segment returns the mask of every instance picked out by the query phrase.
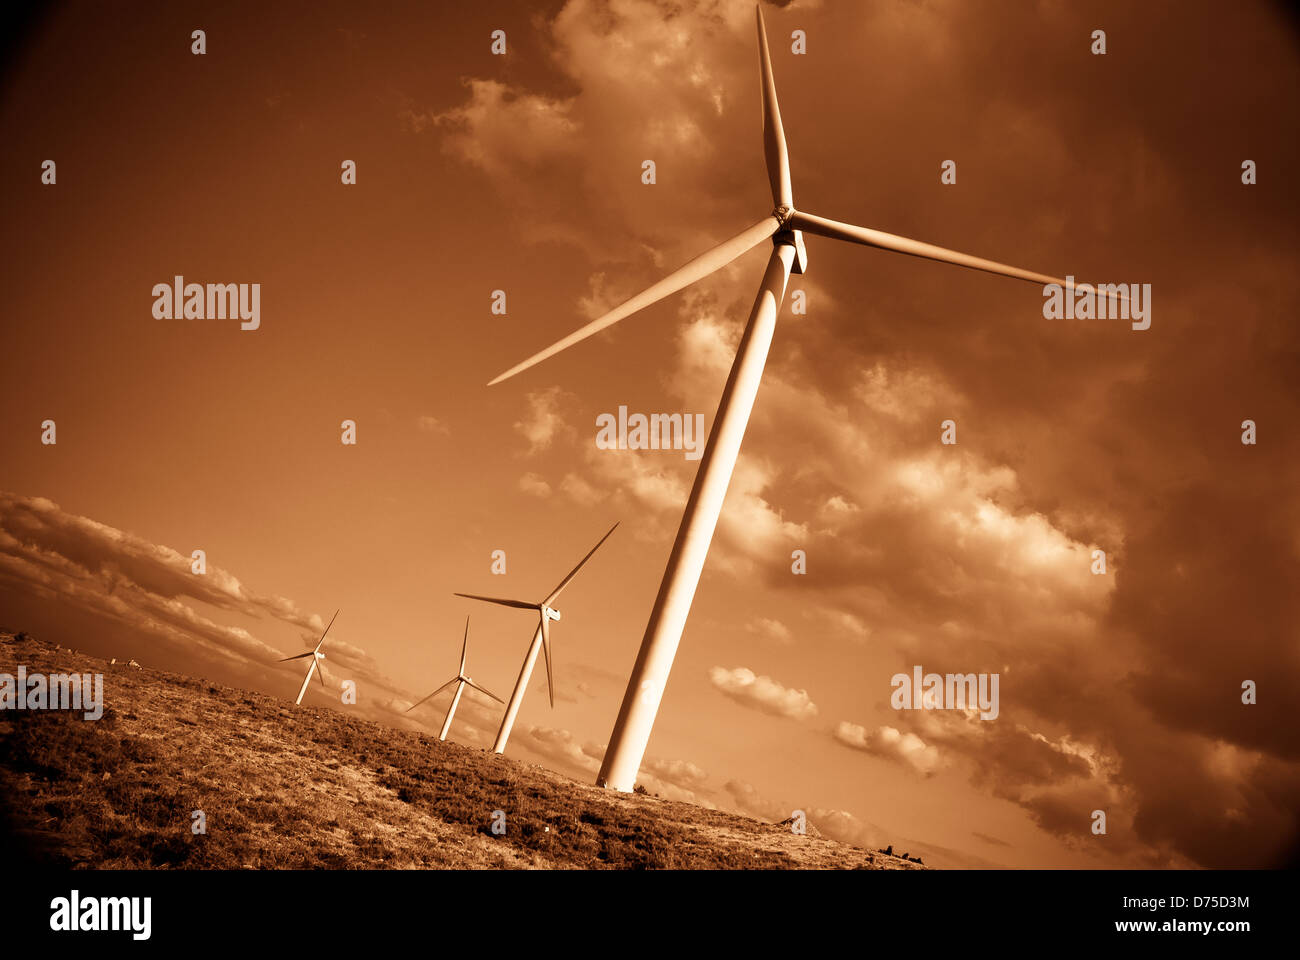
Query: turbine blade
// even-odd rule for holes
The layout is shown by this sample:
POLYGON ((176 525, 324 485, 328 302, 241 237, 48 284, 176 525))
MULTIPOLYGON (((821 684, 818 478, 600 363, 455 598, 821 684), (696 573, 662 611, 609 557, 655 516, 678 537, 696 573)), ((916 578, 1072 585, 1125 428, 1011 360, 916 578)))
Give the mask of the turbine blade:
POLYGON ((477 684, 471 680, 466 680, 465 682, 474 689, 486 695, 497 702, 504 704, 503 700, 477 684))
POLYGON ((554 709, 554 694, 551 651, 549 633, 549 619, 543 609, 541 613, 541 623, 543 646, 545 657, 550 705, 554 709))
POLYGON ((315 653, 314 651, 309 651, 302 654, 281 659, 279 662, 287 662, 308 657, 314 657, 315 653))
POLYGON ((336 608, 336 612, 327 626, 318 643, 315 649, 318 651, 323 643, 327 634, 338 614, 339 610, 336 608))
POLYGON ((434 691, 408 709, 406 712, 410 712, 420 705, 436 696, 440 693, 459 680, 459 678, 455 678, 445 683, 434 691))
POLYGON ((460 675, 463 675, 466 668, 469 616, 467 616, 464 639, 463 638, 462 654, 459 672, 460 675))
POLYGON ((1074 290, 1075 284, 1062 279, 985 259, 892 234, 840 222, 797 211, 790 218, 788 228, 865 245, 1041 284, 1059 284, 1064 289, 1074 290))
MULTIPOLYGON (((549 605, 555 601, 568 584, 618 526, 617 521, 577 565, 560 583, 543 602, 543 606, 549 605)), ((545 628, 547 617, 543 614, 543 623, 545 628)), ((544 637, 546 632, 544 628, 544 637)))
POLYGON ((539 606, 536 603, 474 595, 459 593, 453 593, 456 596, 473 599, 507 606, 516 608, 534 610, 539 606))
POLYGON ((460 680, 459 676, 448 681, 438 688, 434 693, 435 696, 443 691, 456 684, 460 680))
POLYGON ((554 355, 723 267, 776 232, 781 223, 774 217, 768 216, 759 222, 690 261, 676 271, 607 313, 508 370, 489 382, 489 386, 502 382, 554 355))
POLYGON ((765 27, 760 7, 756 8, 761 73, 760 78, 763 112, 762 116, 765 160, 774 204, 793 208, 793 203, 788 150, 779 108, 775 83, 765 27))
POLYGON ((434 696, 436 692, 428 695, 410 707, 405 712, 409 713, 430 699, 434 696))

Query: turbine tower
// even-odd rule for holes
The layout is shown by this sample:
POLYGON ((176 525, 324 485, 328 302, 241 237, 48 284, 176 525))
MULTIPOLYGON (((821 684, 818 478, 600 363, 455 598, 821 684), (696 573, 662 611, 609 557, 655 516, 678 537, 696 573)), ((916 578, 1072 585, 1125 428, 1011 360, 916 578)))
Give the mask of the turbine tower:
POLYGON ((511 377, 714 272, 769 238, 773 248, 724 390, 596 783, 625 792, 633 789, 734 468, 762 374, 790 273, 803 273, 808 263, 802 233, 809 233, 1042 284, 1060 284, 1063 289, 1075 288, 1067 281, 884 232, 804 213, 794 207, 788 153, 761 10, 756 8, 760 69, 764 153, 774 208, 765 218, 697 257, 626 302, 513 367, 490 382, 489 386, 511 377))
POLYGON ((544 650, 550 703, 554 708, 554 694, 551 651, 550 646, 550 622, 561 620, 561 612, 552 606, 565 588, 617 527, 616 522, 588 553, 544 600, 536 602, 497 598, 459 593, 453 595, 521 609, 538 611, 539 620, 496 738, 493 749, 495 753, 503 754, 540 650, 544 650))
POLYGON ((465 674, 466 667, 469 618, 467 615, 460 666, 457 676, 443 685, 408 709, 408 713, 454 684, 456 689, 445 717, 438 739, 445 742, 454 715, 465 686, 470 686, 499 703, 504 703, 501 699, 476 683, 465 674))
POLYGON ((312 658, 302 685, 296 700, 296 705, 300 705, 314 672, 318 674, 322 687, 326 687, 323 678, 323 662, 325 655, 321 650, 325 637, 337 616, 339 611, 337 609, 335 614, 331 619, 315 648, 311 651, 291 657, 284 658, 278 662, 286 662, 306 658, 312 658))

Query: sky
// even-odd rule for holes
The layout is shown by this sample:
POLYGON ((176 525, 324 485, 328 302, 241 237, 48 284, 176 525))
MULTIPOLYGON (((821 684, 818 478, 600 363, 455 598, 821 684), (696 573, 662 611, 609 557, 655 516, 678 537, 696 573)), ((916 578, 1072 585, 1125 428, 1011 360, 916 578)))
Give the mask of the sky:
MULTIPOLYGON (((454 674, 467 615, 470 677, 505 699, 532 635, 528 614, 452 597, 454 591, 540 600, 615 521, 620 527, 566 591, 554 636, 556 706, 538 665, 508 755, 594 782, 697 466, 683 451, 599 448, 596 418, 619 411, 714 415, 769 246, 501 385, 488 380, 767 214, 753 5, 723 1, 571 0, 543 4, 200 5, 118 9, 71 3, 31 22, 3 72, 0 261, 9 300, 0 355, 0 624, 89 652, 296 697, 300 665, 275 662, 311 647, 336 608, 325 677, 306 702, 436 733, 449 695, 404 711, 454 674), (153 287, 179 275, 194 283, 260 283, 260 323, 155 316, 153 287), (357 683, 357 704, 340 703, 341 680, 357 683)), ((1274 4, 937 2, 765 6, 797 208, 1082 282, 1151 284, 1149 330, 1120 319, 1044 319, 1044 290, 1031 284, 808 235, 802 314, 786 298, 744 445, 647 752, 640 781, 661 795, 780 821, 802 808, 823 834, 953 867, 1276 866, 1300 850, 1300 642, 1295 585, 1300 572, 1297 111, 1300 65, 1295 21, 1274 4), (893 709, 891 677, 924 672, 998 674, 1000 712, 893 709)), ((450 738, 489 749, 501 708, 467 692, 450 738)))

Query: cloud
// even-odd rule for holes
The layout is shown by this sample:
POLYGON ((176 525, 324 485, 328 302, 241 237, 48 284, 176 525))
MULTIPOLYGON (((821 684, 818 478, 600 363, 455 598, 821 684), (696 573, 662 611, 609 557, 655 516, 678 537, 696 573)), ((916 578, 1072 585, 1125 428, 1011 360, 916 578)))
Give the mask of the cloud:
MULTIPOLYGON (((50 500, 0 492, 0 592, 9 607, 35 599, 58 609, 65 622, 86 623, 88 633, 77 646, 106 657, 133 657, 145 664, 201 676, 211 672, 225 682, 289 695, 304 673, 302 662, 278 663, 285 653, 248 628, 219 622, 198 608, 206 605, 222 615, 245 617, 298 635, 290 654, 313 648, 326 626, 321 614, 306 614, 289 598, 253 591, 227 570, 208 563, 206 574, 192 573, 190 557, 126 531, 66 512, 50 500)), ((333 696, 341 679, 354 679, 360 690, 356 711, 408 726, 411 719, 398 715, 413 698, 385 676, 372 656, 346 639, 346 627, 335 625, 327 642, 325 676, 333 696)))
POLYGON ((528 453, 535 454, 550 448, 556 439, 573 431, 560 411, 564 396, 560 387, 552 387, 543 390, 531 392, 526 396, 527 410, 523 419, 515 424, 515 428, 528 442, 528 453))
POLYGON ((861 820, 853 814, 845 810, 820 808, 807 811, 809 819, 825 837, 847 844, 870 850, 878 849, 887 843, 886 835, 880 828, 861 820))
POLYGON ((450 435, 450 429, 439 419, 431 415, 423 415, 417 418, 417 428, 422 432, 434 435, 450 435))
POLYGON ((746 631, 770 642, 782 645, 787 645, 794 642, 794 638, 790 629, 781 621, 771 618, 759 616, 752 619, 746 626, 746 631))
POLYGON ((575 137, 581 130, 573 115, 573 101, 533 94, 492 79, 473 79, 465 82, 470 95, 462 105, 435 115, 406 111, 402 117, 413 132, 419 133, 432 127, 441 130, 444 149, 487 173, 500 183, 518 180, 523 166, 536 168, 573 155, 577 147, 575 137), (519 150, 520 143, 527 143, 527 150, 519 150))
POLYGON ((705 788, 708 777, 705 772, 694 764, 683 760, 667 760, 648 758, 643 762, 641 769, 642 773, 648 773, 664 783, 672 784, 693 792, 697 792, 705 788))
POLYGON ((897 761, 926 777, 933 775, 942 765, 940 753, 934 746, 928 745, 919 737, 912 733, 902 733, 893 726, 881 726, 869 732, 862 726, 841 721, 834 730, 834 737, 844 744, 872 755, 897 761))
POLYGON ((749 783, 734 780, 726 782, 724 789, 729 798, 732 808, 749 816, 778 823, 792 816, 793 810, 801 808, 772 800, 765 797, 749 783))
POLYGON ((723 693, 742 705, 775 715, 801 720, 817 715, 817 707, 810 699, 806 691, 786 688, 767 676, 757 676, 750 670, 744 667, 729 669, 718 666, 711 669, 709 676, 711 683, 723 693))
MULTIPOLYGON (((533 726, 525 726, 514 731, 511 742, 571 772, 578 779, 589 782, 598 771, 606 749, 605 745, 581 741, 567 729, 533 726)), ((679 760, 668 760, 646 757, 643 761, 637 780, 638 784, 666 799, 694 803, 710 808, 715 805, 697 792, 706 786, 707 774, 691 762, 679 760)))
POLYGON ((560 490, 581 506, 589 506, 600 501, 606 495, 578 474, 570 472, 566 474, 561 482, 560 490))
POLYGON ((598 771, 604 751, 602 746, 590 743, 581 743, 570 731, 563 729, 529 725, 513 730, 511 742, 518 742, 534 753, 577 771, 580 777, 593 776, 598 771))
POLYGON ((530 472, 521 476, 517 485, 520 491, 531 496, 542 498, 549 497, 552 491, 549 483, 538 474, 530 472))
POLYGON ((67 513, 49 499, 0 492, 0 550, 15 568, 20 564, 31 574, 93 581, 109 595, 119 588, 133 588, 167 602, 185 596, 228 610, 255 616, 267 614, 302 627, 313 628, 320 620, 312 620, 286 598, 249 591, 230 572, 209 563, 203 575, 192 572, 192 557, 90 519, 67 513))
POLYGON ((803 810, 810 824, 826 838, 866 849, 874 849, 884 844, 887 833, 877 826, 863 821, 848 811, 821 807, 812 804, 777 801, 764 796, 751 784, 741 781, 727 781, 724 788, 730 807, 737 812, 774 823, 780 823, 792 817, 795 810, 803 810))

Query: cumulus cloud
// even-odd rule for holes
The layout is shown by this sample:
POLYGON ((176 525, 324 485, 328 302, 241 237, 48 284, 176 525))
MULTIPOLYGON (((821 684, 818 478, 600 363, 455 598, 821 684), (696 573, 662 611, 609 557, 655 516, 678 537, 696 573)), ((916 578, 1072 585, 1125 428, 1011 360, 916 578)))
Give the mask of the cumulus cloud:
POLYGON ((662 782, 671 784, 696 793, 705 788, 708 778, 707 773, 689 761, 648 758, 642 764, 642 773, 648 773, 662 782))
POLYGON ((723 787, 728 796, 729 806, 739 812, 755 818, 776 822, 780 822, 790 817, 795 809, 803 809, 797 805, 792 806, 763 796, 753 785, 742 781, 730 780, 723 787))
POLYGON ((589 506, 603 499, 604 493, 578 474, 570 472, 565 475, 560 486, 561 491, 581 506, 589 506))
POLYGON ((866 849, 875 849, 886 843, 886 832, 874 824, 862 820, 849 811, 818 806, 805 802, 775 800, 764 795, 752 785, 744 781, 732 780, 723 785, 727 806, 737 812, 774 823, 780 823, 792 817, 795 810, 802 810, 813 827, 826 838, 866 849))
MULTIPOLYGON (((599 769, 606 748, 604 744, 580 741, 575 735, 566 729, 537 726, 525 726, 515 728, 511 742, 546 760, 556 764, 580 780, 589 781, 599 769)), ((701 793, 707 786, 707 773, 688 761, 645 757, 636 782, 650 792, 666 799, 692 803, 711 808, 715 804, 701 793)))
POLYGON ((882 726, 870 731, 859 725, 841 721, 834 731, 835 738, 844 744, 872 755, 884 757, 901 763, 924 776, 931 776, 941 767, 942 761, 939 751, 933 745, 928 745, 919 737, 912 733, 902 733, 893 726, 882 726))
POLYGON ((542 477, 532 471, 521 476, 517 485, 520 491, 533 497, 545 498, 551 495, 551 485, 542 477))
POLYGON ((767 641, 782 645, 793 643, 794 637, 790 628, 777 619, 760 616, 752 619, 746 626, 747 632, 754 634, 767 641))
POLYGON ((577 772, 578 776, 594 775, 599 768, 604 751, 602 746, 588 742, 583 744, 569 731, 565 729, 528 725, 512 730, 512 742, 517 742, 538 755, 556 762, 577 772))
POLYGON ((560 387, 553 387, 529 393, 526 399, 526 412, 524 418, 515 424, 515 428, 528 442, 528 453, 534 454, 550 448, 556 439, 573 431, 561 411, 564 394, 560 387))
POLYGON ((438 114, 421 114, 408 109, 403 115, 411 130, 418 133, 430 128, 439 128, 445 149, 503 182, 516 178, 514 165, 522 163, 538 165, 573 154, 576 148, 575 136, 580 128, 573 116, 573 101, 530 93, 493 79, 473 79, 466 81, 468 99, 461 105, 438 114), (529 144, 526 152, 517 150, 520 142, 529 144))
POLYGON ((800 720, 815 716, 818 710, 805 691, 787 688, 767 676, 758 676, 746 667, 726 668, 716 666, 710 670, 709 678, 712 684, 724 694, 742 705, 775 715, 800 720))

